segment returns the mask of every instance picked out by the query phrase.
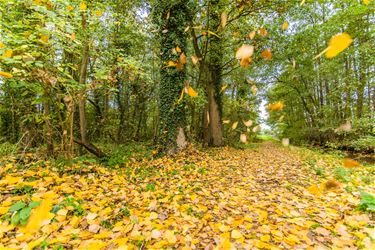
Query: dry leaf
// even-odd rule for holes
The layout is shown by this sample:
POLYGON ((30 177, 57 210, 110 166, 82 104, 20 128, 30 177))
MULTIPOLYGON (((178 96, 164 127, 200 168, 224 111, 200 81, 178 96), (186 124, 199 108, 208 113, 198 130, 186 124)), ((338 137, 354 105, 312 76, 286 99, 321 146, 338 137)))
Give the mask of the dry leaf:
POLYGON ((256 31, 252 31, 249 33, 249 37, 251 40, 254 39, 255 35, 256 35, 256 31))
POLYGON ((267 36, 268 33, 266 29, 262 27, 263 28, 258 29, 260 30, 258 31, 261 36, 267 36))
POLYGON ((253 55, 254 51, 254 47, 253 46, 244 44, 245 45, 243 45, 237 50, 236 54, 236 58, 238 59, 249 58, 253 55))
POLYGON ((194 65, 196 65, 198 63, 199 59, 197 56, 193 55, 192 57, 191 55, 191 59, 194 65))
POLYGON ((249 121, 243 121, 244 125, 247 127, 248 127, 252 126, 253 122, 252 120, 247 120, 249 121))
POLYGON ((5 72, 0 71, 0 76, 1 76, 5 78, 12 78, 13 76, 11 73, 5 72))
POLYGON ((246 134, 241 134, 240 137, 240 141, 244 143, 248 142, 247 141, 247 137, 246 134))
POLYGON ((233 129, 231 130, 235 130, 236 129, 238 125, 238 121, 237 121, 233 123, 231 128, 233 129))
POLYGON ((281 27, 281 30, 284 31, 289 27, 289 23, 288 22, 284 22, 281 27))
POLYGON ((272 54, 270 49, 268 49, 264 50, 261 54, 262 58, 267 59, 265 60, 270 60, 272 58, 272 54))
POLYGON ((226 12, 222 12, 221 15, 221 27, 224 28, 225 28, 225 25, 226 27, 228 17, 226 12))
POLYGON ((352 159, 346 158, 343 161, 343 166, 347 168, 351 168, 360 167, 361 165, 360 163, 352 159))

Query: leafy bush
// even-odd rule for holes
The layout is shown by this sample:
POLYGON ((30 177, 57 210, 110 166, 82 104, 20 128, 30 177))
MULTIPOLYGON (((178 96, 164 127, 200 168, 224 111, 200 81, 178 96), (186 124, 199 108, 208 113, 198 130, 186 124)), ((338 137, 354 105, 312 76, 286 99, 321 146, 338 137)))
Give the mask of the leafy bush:
POLYGON ((364 192, 362 192, 360 198, 361 198, 360 203, 358 207, 361 211, 374 212, 375 212, 375 197, 371 194, 364 192))
POLYGON ((349 145, 357 151, 374 151, 375 149, 375 136, 369 135, 368 136, 364 136, 359 138, 359 139, 351 141, 349 145))

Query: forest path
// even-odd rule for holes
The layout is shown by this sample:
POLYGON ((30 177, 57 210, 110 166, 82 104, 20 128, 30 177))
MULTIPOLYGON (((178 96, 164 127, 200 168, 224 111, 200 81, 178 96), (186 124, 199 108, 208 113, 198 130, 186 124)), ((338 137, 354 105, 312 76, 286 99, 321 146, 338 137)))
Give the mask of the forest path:
MULTIPOLYGON (((373 250, 374 244, 370 235, 374 235, 374 222, 369 215, 357 210, 359 192, 349 192, 344 189, 344 184, 332 181, 328 189, 320 189, 327 180, 317 175, 313 168, 323 168, 328 177, 338 163, 334 159, 296 148, 285 148, 270 142, 242 150, 227 147, 204 150, 190 149, 173 158, 164 157, 152 160, 133 161, 126 167, 111 169, 91 163, 83 162, 59 169, 46 162, 38 162, 26 169, 18 169, 11 164, 0 167, 0 215, 6 215, 10 205, 19 200, 43 200, 46 210, 37 207, 29 219, 35 221, 39 219, 41 224, 33 227, 33 234, 22 227, 10 226, 8 221, 0 223, 0 245, 21 249, 27 245, 47 244, 51 248, 59 245, 69 249, 205 249, 355 249, 359 247, 373 250), (32 186, 32 192, 22 193, 22 186, 32 186), (53 207, 53 214, 47 211, 53 207)), ((373 187, 356 182, 364 191, 373 192, 373 187)))

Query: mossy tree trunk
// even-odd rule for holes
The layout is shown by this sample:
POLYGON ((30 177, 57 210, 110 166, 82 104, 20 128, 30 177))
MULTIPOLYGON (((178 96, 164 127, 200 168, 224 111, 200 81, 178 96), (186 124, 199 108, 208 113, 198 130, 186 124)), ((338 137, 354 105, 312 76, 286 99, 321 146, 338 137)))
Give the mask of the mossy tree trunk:
POLYGON ((185 108, 184 102, 178 102, 179 96, 183 89, 186 78, 185 68, 179 69, 175 67, 166 67, 166 63, 170 61, 179 62, 179 54, 176 50, 177 46, 181 51, 186 53, 186 34, 184 30, 187 25, 187 9, 188 1, 183 0, 167 1, 161 0, 156 3, 154 10, 153 17, 154 23, 158 26, 159 30, 158 36, 161 48, 160 51, 161 66, 160 75, 160 94, 159 98, 160 120, 160 127, 161 131, 159 139, 159 144, 164 152, 169 153, 177 152, 185 148, 187 144, 186 140, 185 131, 186 120, 184 107, 185 108))

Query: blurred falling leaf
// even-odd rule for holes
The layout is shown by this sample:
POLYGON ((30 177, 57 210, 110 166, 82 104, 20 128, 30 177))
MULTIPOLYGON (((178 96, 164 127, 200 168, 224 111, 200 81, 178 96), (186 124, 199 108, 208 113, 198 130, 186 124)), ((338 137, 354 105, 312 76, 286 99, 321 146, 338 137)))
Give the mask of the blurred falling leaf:
POLYGON ((261 36, 267 36, 268 33, 266 29, 262 27, 263 28, 258 29, 260 30, 258 31, 261 36))
POLYGON ((252 126, 253 122, 252 120, 247 120, 249 121, 243 121, 244 125, 247 127, 248 127, 252 126))
POLYGON ((71 11, 75 8, 71 5, 68 5, 67 8, 68 11, 71 11))
POLYGON ((324 184, 324 189, 327 190, 334 189, 340 187, 340 183, 337 181, 332 179, 327 181, 324 184))
POLYGON ((194 98, 198 96, 198 94, 190 85, 187 90, 187 93, 189 96, 194 98))
POLYGON ((252 31, 249 33, 249 37, 251 40, 254 39, 255 35, 256 35, 256 31, 252 31))
POLYGON ((13 50, 5 50, 4 55, 4 57, 9 58, 11 58, 13 55, 13 50))
POLYGON ((332 58, 336 56, 341 52, 347 48, 353 41, 351 37, 346 33, 341 33, 332 37, 329 43, 328 49, 326 52, 326 57, 328 58, 332 58))
POLYGON ((245 45, 243 45, 237 50, 236 54, 236 58, 239 59, 248 58, 252 56, 254 52, 254 48, 253 46, 244 44, 245 45))
POLYGON ((221 93, 222 93, 227 89, 228 85, 226 84, 222 86, 220 92, 221 93))
POLYGON ((247 137, 246 134, 241 134, 240 137, 240 141, 244 143, 248 142, 247 141, 247 137))
POLYGON ((1 76, 5 78, 12 78, 13 76, 11 73, 5 72, 0 71, 0 76, 1 76))
POLYGON ((283 138, 282 141, 282 145, 285 147, 289 146, 289 138, 283 138))
POLYGON ((281 27, 281 30, 284 31, 289 27, 289 23, 288 22, 284 22, 281 27))
POLYGON ((270 49, 268 49, 264 50, 261 54, 261 55, 264 59, 269 60, 272 58, 272 54, 270 49))
POLYGON ((300 4, 300 6, 303 6, 305 4, 305 0, 302 0, 300 4))
POLYGON ((226 27, 228 17, 226 12, 222 12, 221 15, 221 27, 224 28, 225 28, 225 25, 226 27))
POLYGON ((251 130, 255 133, 260 132, 261 131, 261 127, 262 126, 258 125, 256 126, 251 130))
POLYGON ((189 31, 190 30, 190 26, 187 26, 184 30, 185 33, 189 31))
POLYGON ((72 41, 73 39, 73 42, 76 38, 76 34, 74 33, 72 33, 70 37, 72 41))
POLYGON ((343 166, 347 168, 351 168, 360 167, 361 165, 360 163, 354 160, 349 158, 345 158, 343 161, 343 166))
POLYGON ((196 65, 198 63, 199 59, 197 56, 193 55, 192 57, 191 55, 191 59, 194 65, 196 65))
POLYGON ((187 59, 184 53, 181 53, 179 57, 179 60, 180 64, 184 65, 185 63, 186 65, 187 59))
POLYGON ((285 104, 283 102, 279 101, 280 102, 272 103, 268 104, 267 108, 269 109, 267 110, 274 111, 281 111, 285 106, 285 104))
POLYGON ((256 86, 257 85, 252 85, 251 90, 253 95, 255 96, 256 95, 258 90, 256 86))
POLYGON ((87 4, 85 2, 81 2, 79 5, 79 9, 83 11, 87 10, 87 4))
POLYGON ((0 49, 5 48, 5 47, 4 43, 0 42, 0 49))
POLYGON ((180 47, 178 45, 175 49, 177 53, 181 53, 182 51, 180 47))
POLYGON ((230 122, 230 120, 223 120, 223 124, 229 124, 230 122))
POLYGON ((41 226, 47 224, 54 216, 54 214, 50 213, 50 212, 52 208, 52 201, 49 199, 44 199, 39 206, 32 210, 29 218, 26 225, 23 227, 21 227, 21 231, 26 233, 37 232, 41 226))
POLYGON ((238 125, 238 121, 237 121, 233 123, 231 128, 233 129, 231 130, 235 130, 236 129, 238 125))
POLYGON ((50 38, 46 35, 41 35, 40 38, 41 41, 45 43, 48 43, 49 39, 50 38))
POLYGON ((367 4, 368 6, 371 1, 372 0, 363 0, 363 4, 367 6, 367 4))
POLYGON ((252 58, 250 57, 246 58, 242 58, 240 61, 240 66, 245 69, 251 64, 252 60, 252 58))
POLYGON ((95 14, 97 17, 101 17, 103 15, 103 11, 101 10, 97 10, 96 9, 95 14))

